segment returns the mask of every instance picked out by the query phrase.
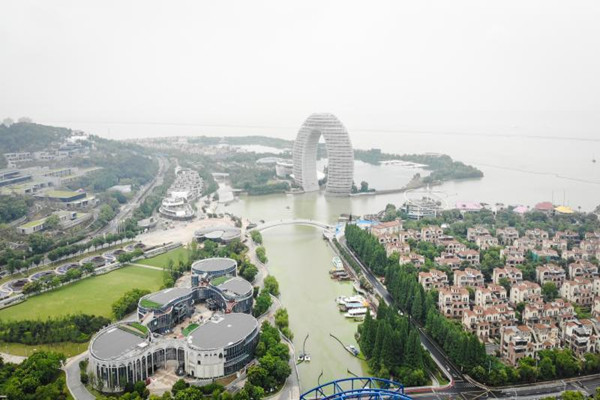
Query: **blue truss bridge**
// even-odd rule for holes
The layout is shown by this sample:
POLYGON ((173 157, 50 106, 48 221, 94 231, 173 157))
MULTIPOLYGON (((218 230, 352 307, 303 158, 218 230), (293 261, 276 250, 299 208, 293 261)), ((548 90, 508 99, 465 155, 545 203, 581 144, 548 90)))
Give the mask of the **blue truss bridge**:
POLYGON ((304 393, 300 396, 300 400, 344 400, 348 399, 375 400, 409 400, 412 398, 404 394, 404 386, 400 383, 384 379, 369 377, 350 377, 329 382, 314 388, 304 393))

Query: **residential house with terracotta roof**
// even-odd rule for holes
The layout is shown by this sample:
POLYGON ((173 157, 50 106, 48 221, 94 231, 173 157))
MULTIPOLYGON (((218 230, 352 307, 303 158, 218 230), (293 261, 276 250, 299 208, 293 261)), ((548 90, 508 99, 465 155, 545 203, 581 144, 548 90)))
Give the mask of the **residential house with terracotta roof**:
POLYGON ((500 228, 496 230, 496 236, 501 244, 505 246, 510 245, 517 239, 519 238, 519 233, 517 229, 513 227, 508 227, 504 228, 500 228))
POLYGON ((403 226, 402 221, 398 219, 393 221, 386 222, 382 222, 378 224, 371 227, 371 233, 378 237, 384 235, 396 235, 401 231, 403 226))
POLYGON ((399 258, 399 265, 404 265, 412 263, 415 267, 419 268, 425 264, 425 257, 422 255, 415 253, 412 252, 408 254, 401 254, 399 258))
POLYGON ((385 245, 386 253, 388 257, 394 253, 403 254, 409 254, 411 249, 408 243, 405 243, 397 241, 396 242, 386 243, 385 245))
POLYGON ((465 270, 458 270, 454 271, 454 285, 461 287, 484 287, 484 277, 482 272, 476 269, 470 268, 465 268, 465 270))
POLYGON ((467 229, 467 240, 471 242, 475 242, 478 236, 490 236, 490 233, 488 229, 480 225, 478 225, 467 229))
POLYGON ((462 326, 468 331, 477 335, 480 340, 485 341, 492 338, 498 338, 500 335, 500 328, 514 325, 516 320, 515 315, 515 311, 506 304, 499 304, 486 307, 476 306, 471 310, 465 310, 462 319, 462 326))
POLYGON ((458 269, 459 269, 462 263, 462 260, 458 258, 458 257, 451 253, 442 253, 440 257, 437 257, 434 259, 435 263, 439 264, 440 266, 444 266, 449 268, 453 270, 458 269))
POLYGON ((541 288, 539 284, 528 281, 524 281, 519 283, 512 286, 510 292, 510 299, 511 303, 516 304, 523 302, 540 302, 542 298, 541 295, 541 288))
POLYGON ((498 247, 499 243, 499 242, 497 238, 490 235, 481 235, 476 238, 475 242, 479 248, 479 249, 484 250, 486 250, 492 247, 498 247))
POLYGON ((441 227, 433 225, 429 225, 431 226, 425 226, 421 228, 421 240, 424 241, 429 242, 433 242, 443 235, 443 230, 441 227))
POLYGON ((563 348, 569 349, 578 357, 583 357, 584 354, 590 352, 592 343, 591 339, 593 332, 593 326, 589 323, 583 323, 583 321, 573 320, 562 324, 562 332, 563 348))
POLYGON ((560 290, 561 297, 579 306, 591 306, 594 298, 593 287, 592 281, 584 278, 574 278, 574 279, 565 281, 560 290))
POLYGON ((578 277, 593 280, 599 276, 598 271, 598 267, 590 262, 583 260, 579 260, 575 262, 568 265, 569 277, 572 279, 578 277))
POLYGON ((469 250, 466 250, 460 251, 456 253, 457 257, 462 261, 460 262, 467 262, 472 266, 478 265, 480 262, 480 256, 478 251, 467 249, 469 250))
POLYGON ((475 290, 475 297, 474 304, 477 306, 486 307, 494 305, 506 304, 508 302, 508 298, 506 289, 502 286, 497 284, 492 283, 487 285, 487 287, 477 287, 475 290))
POLYGON ((539 249, 535 249, 531 251, 533 259, 533 260, 538 261, 547 262, 554 261, 559 259, 559 255, 557 251, 553 249, 545 249, 537 250, 539 249))
POLYGON ((522 271, 517 268, 509 266, 507 266, 500 268, 494 268, 492 276, 493 283, 500 284, 500 279, 507 278, 511 284, 519 283, 523 281, 523 275, 522 271))
POLYGON ((578 243, 580 242, 580 238, 579 233, 569 230, 565 231, 557 231, 554 236, 554 239, 568 241, 578 243))
POLYGON ((467 289, 463 287, 452 286, 440 288, 439 291, 438 306, 441 313, 448 318, 462 318, 463 313, 465 310, 469 310, 469 293, 467 289))
POLYGON ((566 279, 566 273, 564 269, 555 264, 544 264, 546 265, 536 267, 536 279, 538 283, 543 286, 546 282, 551 282, 555 284, 556 288, 560 289, 560 288, 566 279))
POLYGON ((549 239, 549 234, 547 231, 537 228, 533 229, 527 230, 525 232, 525 237, 536 241, 536 244, 541 246, 543 241, 549 239))
POLYGON ((426 291, 433 290, 437 290, 443 287, 448 286, 449 282, 447 275, 443 272, 432 268, 429 272, 419 272, 418 279, 419 282, 423 287, 426 291))

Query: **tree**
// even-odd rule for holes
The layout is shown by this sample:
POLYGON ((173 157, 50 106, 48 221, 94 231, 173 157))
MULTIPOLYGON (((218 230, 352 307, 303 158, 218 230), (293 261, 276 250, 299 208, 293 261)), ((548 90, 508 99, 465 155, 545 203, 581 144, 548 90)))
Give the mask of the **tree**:
POLYGON ((559 293, 557 288, 555 284, 552 282, 547 282, 543 284, 542 289, 542 294, 544 298, 544 300, 548 302, 553 300, 557 298, 559 293))
POLYGON ((365 181, 361 181, 360 186, 360 192, 368 192, 369 190, 369 184, 365 181))
POLYGON ((182 379, 179 379, 172 387, 171 392, 172 390, 173 395, 177 395, 178 392, 185 389, 189 387, 189 384, 182 379))
POLYGON ((260 246, 256 248, 255 252, 258 259, 261 263, 265 264, 268 260, 266 256, 266 251, 264 247, 262 246, 260 246))
POLYGON ((263 290, 269 293, 274 296, 278 296, 280 294, 278 281, 277 281, 275 277, 271 275, 268 275, 264 280, 264 286, 263 290))
POLYGON ((510 280, 508 278, 504 277, 499 279, 499 284, 508 292, 506 293, 510 292, 511 284, 510 280))
POLYGON ((46 218, 46 219, 44 223, 45 228, 51 230, 57 228, 60 222, 60 221, 59 217, 55 214, 53 214, 46 218))
POLYGON ((260 293, 256 299, 255 304, 253 310, 253 316, 257 317, 265 313, 269 309, 272 304, 272 300, 269 293, 263 289, 260 293))
POLYGON ((260 232, 256 230, 252 230, 250 233, 252 239, 254 243, 261 245, 263 242, 262 236, 260 232))
POLYGON ((554 365, 552 361, 549 357, 544 357, 539 363, 539 371, 540 377, 544 380, 551 380, 555 378, 556 374, 555 366, 554 365))

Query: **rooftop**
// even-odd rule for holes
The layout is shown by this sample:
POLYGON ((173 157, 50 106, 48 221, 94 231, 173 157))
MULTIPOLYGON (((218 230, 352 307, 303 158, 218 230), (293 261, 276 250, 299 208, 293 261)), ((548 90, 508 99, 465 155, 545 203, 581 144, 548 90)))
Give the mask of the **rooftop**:
POLYGON ((137 351, 141 351, 148 346, 148 341, 145 339, 133 333, 120 328, 119 326, 113 326, 108 329, 99 333, 98 335, 93 341, 91 348, 92 351, 97 358, 107 360, 122 356, 130 352, 137 351))
POLYGON ((239 342, 247 337, 253 330, 258 328, 258 321, 250 315, 241 313, 234 313, 221 316, 216 319, 209 320, 190 333, 188 340, 193 345, 202 349, 215 349, 225 347, 239 342))
POLYGON ((168 288, 157 292, 153 293, 149 295, 146 299, 161 305, 167 304, 172 301, 178 298, 188 295, 193 292, 191 288, 168 288))
POLYGON ((244 279, 238 277, 234 277, 221 284, 217 286, 220 290, 224 291, 228 291, 234 294, 239 295, 243 295, 249 292, 253 292, 253 287, 249 282, 244 279))
POLYGON ((195 271, 208 272, 212 272, 224 270, 232 267, 236 267, 238 263, 234 260, 229 258, 209 258, 194 262, 191 268, 195 271))
POLYGON ((83 193, 73 191, 55 190, 50 190, 45 193, 46 197, 61 198, 69 198, 80 195, 83 193))

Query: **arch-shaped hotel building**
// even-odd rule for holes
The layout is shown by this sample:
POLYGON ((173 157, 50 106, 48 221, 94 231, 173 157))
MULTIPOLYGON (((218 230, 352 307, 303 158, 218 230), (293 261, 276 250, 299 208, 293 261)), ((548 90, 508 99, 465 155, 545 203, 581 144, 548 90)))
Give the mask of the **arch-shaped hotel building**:
POLYGON ((296 183, 302 187, 304 191, 317 191, 319 187, 316 169, 318 143, 322 134, 324 138, 327 150, 328 164, 328 170, 326 188, 326 195, 346 196, 350 194, 353 181, 354 155, 351 142, 347 131, 339 119, 332 114, 326 113, 316 113, 309 116, 305 121, 299 131, 293 147, 293 172, 296 183))

